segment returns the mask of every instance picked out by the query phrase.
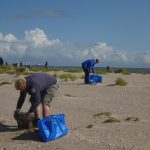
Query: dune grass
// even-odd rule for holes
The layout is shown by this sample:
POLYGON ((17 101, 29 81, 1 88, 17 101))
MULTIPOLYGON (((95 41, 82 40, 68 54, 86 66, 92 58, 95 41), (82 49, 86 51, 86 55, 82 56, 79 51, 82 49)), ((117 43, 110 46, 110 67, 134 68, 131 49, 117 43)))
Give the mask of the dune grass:
POLYGON ((103 122, 104 123, 117 123, 121 122, 121 121, 114 117, 110 117, 103 122))
POLYGON ((0 83, 0 86, 7 84, 12 84, 9 82, 4 81, 0 83))
POLYGON ((115 85, 124 86, 128 84, 127 81, 120 77, 118 78, 117 78, 115 82, 117 84, 115 85))
POLYGON ((77 76, 67 73, 63 73, 65 74, 62 74, 58 76, 60 79, 64 79, 65 81, 72 80, 70 81, 75 81, 77 78, 77 76))
POLYGON ((93 115, 93 117, 97 117, 104 116, 110 117, 112 114, 109 112, 103 112, 101 113, 97 113, 93 115))
POLYGON ((116 70, 115 73, 121 73, 125 75, 129 75, 130 73, 126 70, 122 68, 120 68, 116 70))
POLYGON ((117 123, 122 122, 120 120, 114 117, 113 117, 111 112, 100 112, 102 113, 97 113, 92 116, 95 118, 99 118, 104 119, 103 123, 117 123))

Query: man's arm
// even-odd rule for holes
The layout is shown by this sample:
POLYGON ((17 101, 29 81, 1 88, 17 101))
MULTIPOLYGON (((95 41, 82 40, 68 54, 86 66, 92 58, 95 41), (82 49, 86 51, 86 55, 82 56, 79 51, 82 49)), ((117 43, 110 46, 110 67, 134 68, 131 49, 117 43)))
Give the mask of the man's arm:
POLYGON ((25 91, 21 91, 20 94, 17 104, 16 109, 17 111, 21 109, 26 97, 26 93, 27 94, 25 91))
POLYGON ((37 85, 33 85, 33 92, 31 96, 32 98, 31 102, 31 106, 28 112, 33 113, 36 107, 40 104, 41 100, 41 91, 39 89, 41 88, 37 85))

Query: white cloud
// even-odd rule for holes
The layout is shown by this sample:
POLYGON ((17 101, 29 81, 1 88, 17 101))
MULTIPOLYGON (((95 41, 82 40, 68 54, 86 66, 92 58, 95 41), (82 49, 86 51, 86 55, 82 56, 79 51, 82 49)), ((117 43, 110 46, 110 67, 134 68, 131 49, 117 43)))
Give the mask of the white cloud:
POLYGON ((11 63, 17 61, 26 61, 32 63, 30 64, 35 64, 39 63, 44 64, 46 60, 47 61, 49 62, 49 65, 81 65, 82 61, 83 61, 88 58, 99 58, 101 61, 100 66, 104 66, 108 65, 113 66, 127 66, 129 67, 135 65, 140 65, 146 66, 150 65, 150 52, 143 53, 131 52, 123 51, 114 49, 106 43, 102 42, 98 42, 94 44, 88 45, 90 44, 84 45, 80 44, 66 43, 63 42, 58 39, 49 39, 42 29, 36 28, 31 30, 25 31, 25 37, 21 40, 22 39, 17 39, 14 35, 10 33, 4 36, 1 32, 0 35, 0 56, 4 57, 7 61, 11 63))
POLYGON ((150 64, 150 53, 148 53, 144 55, 144 62, 150 64))
POLYGON ((57 40, 53 40, 49 41, 46 34, 45 35, 44 31, 38 28, 33 29, 35 30, 25 31, 25 39, 27 42, 31 42, 32 46, 35 47, 45 47, 50 46, 59 42, 59 40, 55 39, 57 40))
POLYGON ((17 38, 12 34, 10 33, 4 37, 3 40, 7 42, 13 42, 17 41, 17 38))

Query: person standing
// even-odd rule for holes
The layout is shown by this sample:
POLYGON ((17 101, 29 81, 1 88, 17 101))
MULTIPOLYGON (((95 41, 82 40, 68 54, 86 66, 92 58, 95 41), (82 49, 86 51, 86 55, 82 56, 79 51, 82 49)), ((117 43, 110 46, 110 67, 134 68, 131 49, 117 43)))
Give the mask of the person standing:
POLYGON ((0 66, 2 66, 4 62, 3 58, 1 56, 0 58, 0 66))
POLYGON ((82 68, 85 74, 84 82, 85 84, 89 84, 89 77, 90 73, 93 73, 94 75, 95 71, 94 68, 95 64, 99 63, 99 59, 89 59, 85 61, 82 63, 82 68))

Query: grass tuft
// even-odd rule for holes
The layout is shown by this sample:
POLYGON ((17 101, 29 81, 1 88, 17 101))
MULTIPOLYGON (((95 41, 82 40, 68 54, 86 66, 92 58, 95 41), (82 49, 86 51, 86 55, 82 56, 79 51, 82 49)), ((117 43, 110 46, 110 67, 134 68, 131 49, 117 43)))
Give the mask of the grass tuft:
POLYGON ((103 122, 104 123, 117 123, 121 122, 121 121, 113 117, 110 117, 103 122))
POLYGON ((104 112, 100 113, 97 113, 92 116, 95 117, 104 116, 104 115, 108 117, 110 117, 112 114, 109 112, 104 112))
POLYGON ((1 82, 0 85, 1 86, 7 84, 12 84, 8 82, 3 81, 5 82, 1 82))
POLYGON ((71 81, 75 81, 77 78, 78 77, 74 75, 67 73, 69 74, 65 74, 59 75, 60 80, 61 79, 65 79, 66 82, 69 78, 71 81))
POLYGON ((117 84, 115 85, 124 86, 128 84, 127 81, 120 77, 118 78, 117 78, 115 82, 117 84))

